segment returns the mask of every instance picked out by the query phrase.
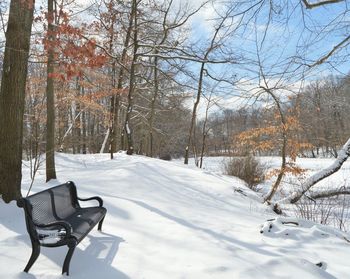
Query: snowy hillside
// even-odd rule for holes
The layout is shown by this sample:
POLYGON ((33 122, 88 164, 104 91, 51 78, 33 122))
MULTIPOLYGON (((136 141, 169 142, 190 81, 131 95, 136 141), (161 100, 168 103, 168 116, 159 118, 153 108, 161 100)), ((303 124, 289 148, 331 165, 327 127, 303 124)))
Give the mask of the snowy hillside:
MULTIPOLYGON (((50 186, 70 180, 77 184, 79 197, 87 197, 97 195, 102 197, 108 210, 102 233, 94 230, 79 244, 73 256, 70 268, 70 278, 129 279, 226 278, 350 278, 350 266, 348 258, 350 253, 350 236, 333 229, 304 221, 282 218, 266 221, 276 217, 269 209, 261 204, 259 197, 245 189, 243 194, 233 190, 243 186, 239 180, 221 175, 181 165, 175 162, 169 162, 138 156, 129 156, 119 153, 112 162, 107 155, 75 155, 57 154, 57 174, 60 181, 50 182, 50 186)), ((60 278, 62 264, 67 248, 42 248, 41 255, 28 274, 22 272, 31 254, 30 240, 26 232, 22 210, 16 207, 14 203, 6 205, 0 200, 0 278, 16 278, 27 279, 60 278)), ((44 182, 44 171, 40 170, 33 188, 33 193, 49 187, 44 182)), ((30 184, 29 171, 24 169, 23 195, 30 184)))

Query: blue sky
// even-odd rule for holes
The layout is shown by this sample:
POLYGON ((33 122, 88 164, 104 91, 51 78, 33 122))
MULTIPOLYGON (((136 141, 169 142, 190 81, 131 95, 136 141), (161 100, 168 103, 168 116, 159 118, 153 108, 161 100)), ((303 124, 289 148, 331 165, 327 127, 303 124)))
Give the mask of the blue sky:
MULTIPOLYGON (((314 68, 301 67, 302 63, 312 64, 330 51, 350 34, 350 19, 346 1, 309 10, 305 9, 299 0, 283 0, 274 2, 272 14, 267 1, 256 18, 248 18, 255 10, 242 20, 245 24, 223 42, 238 58, 237 62, 243 63, 243 65, 212 65, 207 67, 217 76, 236 74, 244 82, 237 88, 223 94, 221 103, 224 107, 233 108, 248 103, 245 99, 241 100, 235 96, 239 95, 256 94, 259 83, 259 73, 257 49, 259 49, 259 57, 270 87, 277 85, 282 88, 280 92, 298 91, 301 87, 315 80, 332 75, 344 76, 350 72, 349 54, 350 48, 346 45, 323 64, 314 68), (283 72, 287 73, 280 79, 283 72), (244 57, 241 61, 240 56, 244 57)), ((211 36, 215 22, 211 19, 217 17, 216 11, 223 14, 225 10, 225 6, 222 1, 214 1, 214 8, 209 6, 193 20, 193 28, 192 39, 204 45, 208 45, 208 40, 211 36)), ((247 7, 243 4, 237 8, 243 10, 247 7)), ((242 17, 236 17, 232 22, 236 22, 242 17)), ((230 1, 225 3, 234 3, 230 1)))

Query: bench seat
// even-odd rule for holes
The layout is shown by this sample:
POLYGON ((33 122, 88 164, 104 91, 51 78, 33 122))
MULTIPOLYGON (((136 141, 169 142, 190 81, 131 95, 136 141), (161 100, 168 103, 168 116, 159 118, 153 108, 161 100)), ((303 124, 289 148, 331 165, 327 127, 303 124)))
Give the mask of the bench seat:
POLYGON ((75 184, 71 181, 63 184, 50 188, 27 197, 17 200, 18 206, 23 207, 25 213, 26 225, 32 244, 32 254, 24 271, 27 273, 40 254, 40 246, 51 247, 55 247, 67 245, 69 249, 63 265, 62 274, 69 274, 69 266, 71 258, 75 248, 94 227, 98 224, 98 230, 102 230, 102 224, 107 211, 103 206, 103 200, 97 196, 85 199, 78 198, 75 184), (84 207, 80 207, 80 202, 90 201, 94 200, 98 202, 98 206, 84 207))

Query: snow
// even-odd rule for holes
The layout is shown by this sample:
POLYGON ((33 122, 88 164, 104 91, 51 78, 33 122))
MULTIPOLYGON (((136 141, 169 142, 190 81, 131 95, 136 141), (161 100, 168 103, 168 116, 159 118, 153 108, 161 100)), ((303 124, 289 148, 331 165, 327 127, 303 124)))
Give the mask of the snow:
POLYGON ((131 134, 131 133, 128 122, 126 122, 125 127, 126 127, 126 131, 128 135, 131 134))
MULTIPOLYGON (((246 188, 240 180, 223 175, 218 171, 202 170, 176 162, 170 162, 138 156, 128 156, 123 153, 117 153, 114 160, 110 160, 108 154, 80 155, 57 154, 56 161, 59 180, 45 184, 45 170, 39 169, 33 188, 33 193, 72 179, 77 184, 79 197, 87 197, 97 195, 101 196, 108 211, 103 226, 103 232, 98 232, 96 228, 79 244, 72 258, 69 278, 133 279, 196 278, 228 278, 349 278, 350 268, 348 257, 350 250, 350 235, 332 228, 297 219, 277 218, 268 207, 262 205, 260 196, 246 188)), ((31 243, 26 231, 22 209, 16 207, 14 202, 6 205, 0 200, 0 278, 42 279, 65 278, 61 274, 62 263, 68 247, 50 248, 42 247, 40 256, 28 274, 22 272, 31 254, 31 243)), ((23 180, 23 195, 27 192, 30 182, 29 170, 24 167, 23 180)))

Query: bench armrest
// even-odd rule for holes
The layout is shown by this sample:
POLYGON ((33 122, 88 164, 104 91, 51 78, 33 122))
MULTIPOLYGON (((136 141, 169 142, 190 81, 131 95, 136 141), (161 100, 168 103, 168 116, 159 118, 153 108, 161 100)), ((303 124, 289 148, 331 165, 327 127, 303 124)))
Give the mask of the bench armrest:
POLYGON ((57 227, 61 227, 65 229, 66 233, 66 237, 71 237, 72 227, 68 222, 64 221, 55 221, 47 224, 33 224, 38 228, 44 228, 57 227))
POLYGON ((103 205, 103 201, 100 197, 96 196, 88 198, 84 198, 86 199, 80 198, 78 196, 78 200, 80 201, 84 201, 97 200, 99 203, 99 207, 102 207, 103 205))

